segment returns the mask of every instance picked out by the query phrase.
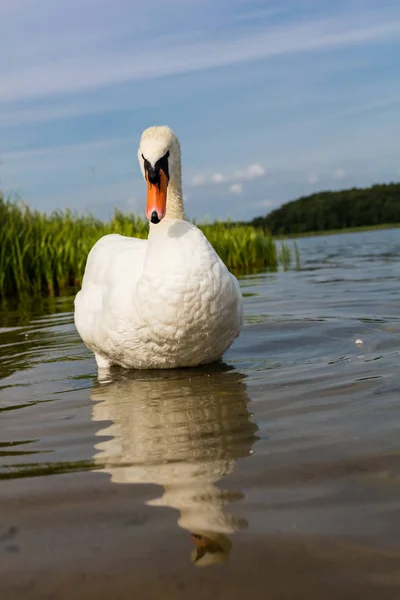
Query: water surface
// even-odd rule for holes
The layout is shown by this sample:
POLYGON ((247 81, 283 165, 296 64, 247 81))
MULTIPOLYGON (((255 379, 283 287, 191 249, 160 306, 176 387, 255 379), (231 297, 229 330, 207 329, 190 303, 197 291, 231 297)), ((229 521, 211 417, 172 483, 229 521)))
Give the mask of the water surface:
POLYGON ((303 270, 250 276, 241 281, 246 304, 246 326, 221 365, 196 369, 156 372, 115 371, 110 378, 99 382, 92 355, 82 344, 73 326, 72 297, 2 312, 0 325, 0 572, 4 599, 221 598, 253 597, 280 599, 400 598, 400 406, 399 402, 400 326, 400 229, 298 240, 303 270))

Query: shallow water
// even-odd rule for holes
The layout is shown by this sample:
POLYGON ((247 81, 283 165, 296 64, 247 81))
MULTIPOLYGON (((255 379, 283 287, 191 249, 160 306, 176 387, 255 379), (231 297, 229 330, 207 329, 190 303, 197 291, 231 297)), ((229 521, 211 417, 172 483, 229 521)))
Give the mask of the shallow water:
POLYGON ((242 598, 246 595, 277 599, 400 598, 400 405, 399 401, 400 327, 400 233, 400 229, 298 240, 303 270, 253 276, 241 280, 246 300, 246 326, 220 366, 177 371, 127 373, 118 369, 108 381, 98 382, 92 354, 83 346, 73 326, 72 298, 65 298, 1 315, 0 329, 0 568, 2 599, 131 598, 242 598))

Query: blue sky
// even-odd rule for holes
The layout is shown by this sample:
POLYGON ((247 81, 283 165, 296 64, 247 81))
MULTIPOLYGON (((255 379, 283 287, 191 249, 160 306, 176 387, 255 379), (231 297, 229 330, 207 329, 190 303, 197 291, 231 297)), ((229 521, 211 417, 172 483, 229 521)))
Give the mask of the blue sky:
POLYGON ((68 207, 106 217, 117 207, 143 214, 146 192, 135 153, 142 130, 153 124, 167 124, 175 130, 182 143, 185 205, 188 217, 248 219, 264 214, 285 201, 320 190, 400 180, 400 67, 400 2, 384 0, 151 0, 0 0, 0 177, 4 190, 20 194, 29 205, 45 211, 68 207))

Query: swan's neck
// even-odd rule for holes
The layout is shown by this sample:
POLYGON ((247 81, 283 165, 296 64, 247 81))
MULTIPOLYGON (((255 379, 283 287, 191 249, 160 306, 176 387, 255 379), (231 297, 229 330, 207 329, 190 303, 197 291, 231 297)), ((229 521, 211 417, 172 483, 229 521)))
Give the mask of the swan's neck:
POLYGON ((175 171, 171 176, 168 186, 167 191, 166 216, 167 218, 183 220, 185 218, 184 214, 182 192, 181 166, 179 164, 175 171))

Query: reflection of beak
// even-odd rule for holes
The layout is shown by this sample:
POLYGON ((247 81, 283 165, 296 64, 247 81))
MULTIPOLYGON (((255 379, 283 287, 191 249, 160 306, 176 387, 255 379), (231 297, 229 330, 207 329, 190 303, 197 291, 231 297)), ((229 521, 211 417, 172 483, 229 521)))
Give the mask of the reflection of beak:
POLYGON ((192 533, 190 537, 195 544, 195 548, 192 553, 192 562, 197 566, 208 566, 227 562, 232 548, 232 544, 228 538, 222 534, 214 532, 205 532, 205 534, 201 533, 192 533))
POLYGON ((159 223, 164 218, 166 211, 167 190, 168 182, 168 177, 161 168, 159 172, 159 177, 157 177, 157 181, 153 183, 150 181, 148 172, 146 170, 146 179, 148 187, 147 194, 146 216, 153 224, 159 223))

